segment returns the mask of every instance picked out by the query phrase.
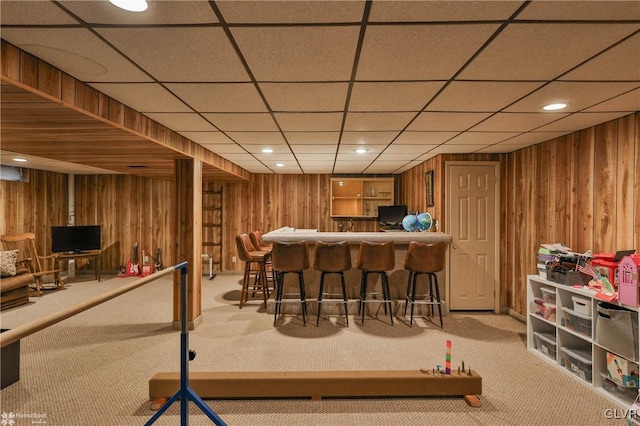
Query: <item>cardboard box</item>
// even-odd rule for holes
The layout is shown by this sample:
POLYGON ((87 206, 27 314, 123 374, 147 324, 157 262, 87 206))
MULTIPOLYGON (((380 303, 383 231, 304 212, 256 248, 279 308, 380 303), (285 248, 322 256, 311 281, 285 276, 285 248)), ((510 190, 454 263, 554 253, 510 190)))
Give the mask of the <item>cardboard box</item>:
POLYGON ((611 380, 620 385, 628 387, 638 387, 638 365, 614 354, 607 351, 607 356, 606 360, 607 364, 607 375, 611 380))

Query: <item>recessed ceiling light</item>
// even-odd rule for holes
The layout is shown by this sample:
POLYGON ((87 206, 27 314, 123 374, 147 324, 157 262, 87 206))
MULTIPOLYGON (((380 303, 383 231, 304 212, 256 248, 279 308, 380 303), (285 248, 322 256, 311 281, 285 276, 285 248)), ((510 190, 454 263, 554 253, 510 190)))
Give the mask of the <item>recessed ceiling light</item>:
POLYGON ((28 160, 24 158, 13 158, 13 161, 16 162, 26 163, 28 160))
POLYGON ((269 148, 264 148, 260 151, 263 153, 273 153, 273 149, 269 148))
POLYGON ((284 164, 282 163, 276 163, 276 166, 279 167, 284 167, 284 164))
POLYGON ((552 104, 544 105, 543 110, 547 111, 551 111, 560 110, 566 108, 568 105, 565 103, 554 103, 552 104))
POLYGON ((118 7, 125 10, 133 12, 141 12, 145 11, 148 7, 146 0, 109 0, 109 2, 118 7))
POLYGON ((369 150, 364 148, 359 148, 354 151, 359 154, 363 154, 369 152, 369 150))

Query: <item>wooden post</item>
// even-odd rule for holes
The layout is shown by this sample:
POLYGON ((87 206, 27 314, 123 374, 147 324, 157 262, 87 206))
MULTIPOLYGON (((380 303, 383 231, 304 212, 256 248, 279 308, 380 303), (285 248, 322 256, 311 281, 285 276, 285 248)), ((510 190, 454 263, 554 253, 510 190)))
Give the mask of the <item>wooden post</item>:
MULTIPOLYGON (((173 264, 188 261, 188 308, 187 317, 189 329, 194 329, 201 321, 201 288, 202 266, 201 262, 202 244, 202 161, 193 159, 176 159, 175 164, 175 194, 174 208, 175 216, 174 231, 174 252, 176 257, 171 260, 173 264)), ((180 280, 179 273, 175 273, 173 283, 173 329, 180 329, 180 280)))

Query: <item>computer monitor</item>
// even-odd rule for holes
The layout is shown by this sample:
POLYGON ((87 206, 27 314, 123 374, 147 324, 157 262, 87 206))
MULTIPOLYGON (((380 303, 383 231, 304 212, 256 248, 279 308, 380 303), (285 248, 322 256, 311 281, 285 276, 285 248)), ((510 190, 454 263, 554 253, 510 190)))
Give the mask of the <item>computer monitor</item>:
POLYGON ((378 219, 381 226, 387 226, 394 227, 401 226, 403 218, 408 214, 408 210, 406 205, 394 205, 392 206, 378 206, 378 219))

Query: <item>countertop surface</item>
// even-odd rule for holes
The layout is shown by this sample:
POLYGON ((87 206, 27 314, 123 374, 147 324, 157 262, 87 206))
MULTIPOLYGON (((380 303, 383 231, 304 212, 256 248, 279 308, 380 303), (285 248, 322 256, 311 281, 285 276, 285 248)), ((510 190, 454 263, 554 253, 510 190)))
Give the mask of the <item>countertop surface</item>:
POLYGON ((319 232, 313 229, 297 229, 289 227, 283 227, 264 234, 262 237, 265 242, 289 242, 300 241, 315 242, 319 241, 326 242, 335 242, 346 241, 353 244, 359 243, 363 241, 370 242, 383 242, 392 241, 399 244, 407 244, 412 241, 419 241, 433 243, 442 241, 449 244, 453 241, 451 235, 440 232, 410 232, 402 231, 380 232, 319 232))

